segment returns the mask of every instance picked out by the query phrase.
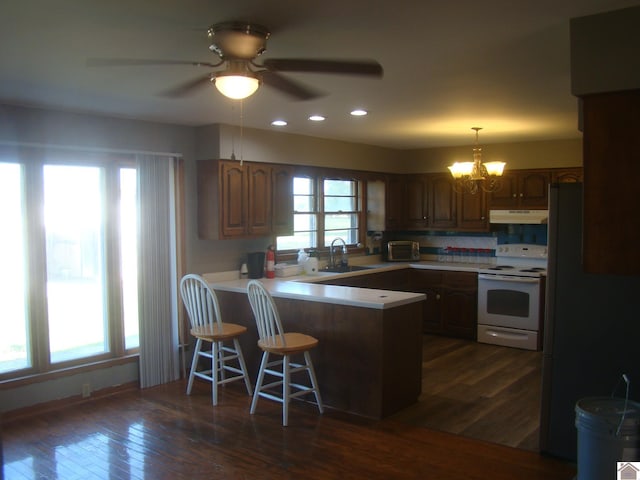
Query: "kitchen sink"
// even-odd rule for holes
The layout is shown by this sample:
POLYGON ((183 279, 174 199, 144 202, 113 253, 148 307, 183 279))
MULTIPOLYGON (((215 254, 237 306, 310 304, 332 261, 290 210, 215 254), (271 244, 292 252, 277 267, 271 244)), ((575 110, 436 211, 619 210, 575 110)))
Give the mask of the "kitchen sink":
POLYGON ((342 266, 328 267, 328 266, 321 269, 320 272, 339 273, 344 273, 365 270, 373 268, 368 266, 346 265, 348 266, 342 266))

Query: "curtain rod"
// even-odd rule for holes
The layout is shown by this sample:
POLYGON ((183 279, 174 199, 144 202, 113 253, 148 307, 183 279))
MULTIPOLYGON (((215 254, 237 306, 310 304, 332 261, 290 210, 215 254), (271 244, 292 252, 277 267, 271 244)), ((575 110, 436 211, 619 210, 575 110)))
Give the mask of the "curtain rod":
POLYGON ((181 158, 184 156, 180 153, 166 152, 159 152, 138 150, 115 149, 92 147, 87 147, 71 145, 49 144, 44 143, 20 142, 4 141, 0 140, 0 147, 4 146, 13 147, 24 147, 48 149, 55 149, 79 152, 98 153, 121 154, 146 155, 164 156, 169 157, 181 158))

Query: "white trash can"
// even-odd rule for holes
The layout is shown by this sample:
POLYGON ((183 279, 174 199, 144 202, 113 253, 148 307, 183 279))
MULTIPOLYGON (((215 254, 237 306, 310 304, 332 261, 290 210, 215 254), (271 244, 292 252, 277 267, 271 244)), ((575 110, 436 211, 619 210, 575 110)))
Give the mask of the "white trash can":
POLYGON ((615 480, 617 476, 617 462, 640 461, 640 404, 623 398, 607 397, 592 397, 579 400, 575 405, 576 417, 575 422, 578 432, 578 471, 577 480, 615 480))

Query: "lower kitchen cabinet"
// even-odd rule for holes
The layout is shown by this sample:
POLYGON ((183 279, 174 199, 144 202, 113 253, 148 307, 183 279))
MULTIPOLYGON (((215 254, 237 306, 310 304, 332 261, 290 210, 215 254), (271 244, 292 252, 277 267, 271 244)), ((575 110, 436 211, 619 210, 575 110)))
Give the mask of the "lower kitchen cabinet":
POLYGON ((428 333, 433 333, 474 340, 476 339, 477 317, 477 273, 468 272, 410 269, 409 291, 424 293, 428 296, 423 309, 423 332, 428 333))
POLYGON ((477 273, 442 270, 403 268, 404 269, 381 272, 375 272, 325 280, 317 283, 344 286, 424 293, 427 298, 423 304, 422 313, 423 332, 468 339, 476 341, 477 329, 477 273))

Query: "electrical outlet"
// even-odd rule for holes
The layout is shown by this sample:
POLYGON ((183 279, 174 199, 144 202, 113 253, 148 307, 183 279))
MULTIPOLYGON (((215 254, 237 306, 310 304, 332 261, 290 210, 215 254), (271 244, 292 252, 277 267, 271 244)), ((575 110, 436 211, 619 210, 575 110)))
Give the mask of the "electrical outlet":
POLYGON ((91 389, 90 384, 86 383, 82 385, 82 397, 85 398, 89 397, 91 393, 91 389))

